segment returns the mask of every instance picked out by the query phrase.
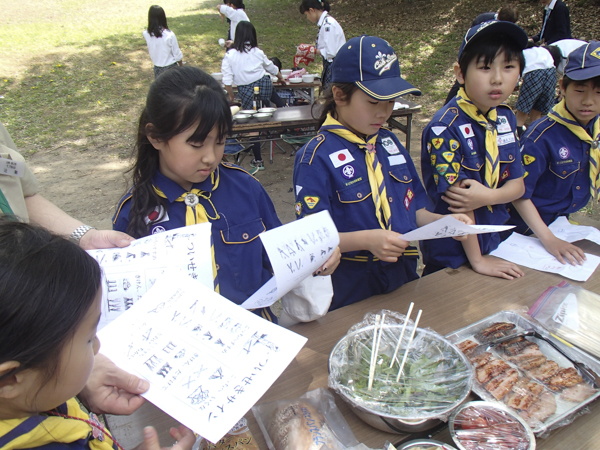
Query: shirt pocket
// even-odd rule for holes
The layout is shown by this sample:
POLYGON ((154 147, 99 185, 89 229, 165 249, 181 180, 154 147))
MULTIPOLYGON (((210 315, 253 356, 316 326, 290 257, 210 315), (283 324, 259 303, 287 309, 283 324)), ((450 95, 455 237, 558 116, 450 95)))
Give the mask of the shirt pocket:
POLYGON ((555 161, 550 163, 549 170, 560 179, 566 179, 570 176, 574 174, 579 170, 580 166, 580 162, 562 163, 562 165, 559 161, 555 161))
POLYGON ((510 145, 504 146, 500 152, 499 159, 501 163, 505 164, 509 164, 515 161, 520 157, 520 153, 518 145, 514 144, 515 145, 510 145))
POLYGON ((461 163, 462 168, 471 171, 479 171, 484 165, 484 156, 477 154, 474 155, 463 155, 463 159, 461 163))
POLYGON ((235 284, 240 291, 256 290, 262 279, 263 265, 263 249, 262 242, 259 238, 260 234, 267 230, 261 218, 258 218, 249 222, 229 227, 220 231, 221 238, 224 244, 226 254, 224 258, 220 258, 231 268, 231 274, 223 274, 224 280, 230 277, 234 279, 235 284))
POLYGON ((367 180, 357 183, 343 189, 337 190, 337 193, 339 201, 344 204, 357 203, 361 202, 371 195, 371 189, 369 181, 367 180))

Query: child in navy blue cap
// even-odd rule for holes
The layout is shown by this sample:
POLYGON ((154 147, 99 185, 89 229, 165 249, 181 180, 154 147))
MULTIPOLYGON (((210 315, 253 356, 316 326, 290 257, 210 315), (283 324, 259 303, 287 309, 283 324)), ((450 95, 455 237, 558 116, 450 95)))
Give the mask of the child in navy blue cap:
MULTIPOLYGON (((294 177, 296 196, 296 211, 298 218, 324 210, 329 211, 340 233, 340 248, 343 254, 339 267, 332 275, 334 294, 330 310, 362 300, 373 295, 389 292, 418 277, 416 270, 418 251, 402 238, 402 234, 442 217, 425 210, 427 198, 409 154, 391 131, 382 127, 392 113, 396 97, 410 93, 420 95, 417 89, 401 78, 398 56, 387 42, 377 37, 362 36, 349 40, 341 48, 332 66, 332 86, 325 92, 319 133, 296 154, 294 177)), ((468 221, 465 215, 456 215, 459 220, 468 221)))
POLYGON ((547 250, 561 262, 582 263, 585 258, 584 252, 579 248, 555 237, 547 226, 560 216, 566 216, 586 206, 590 198, 597 198, 599 186, 598 178, 600 158, 599 144, 600 136, 600 42, 593 41, 580 47, 569 54, 562 79, 560 84, 563 98, 547 116, 533 123, 523 137, 521 154, 525 172, 525 193, 521 199, 513 202, 514 209, 511 213, 511 219, 519 232, 529 234, 533 232, 541 241, 547 250))
MULTIPOLYGON (((502 105, 512 92, 524 67, 523 50, 527 43, 527 34, 514 23, 503 21, 489 21, 471 28, 465 35, 454 70, 461 87, 456 97, 436 113, 422 134, 422 175, 427 192, 434 205, 433 212, 444 214, 451 212, 465 213, 478 224, 501 225, 510 218, 505 205, 523 194, 523 169, 520 159, 515 116, 508 106, 502 105)), ((498 232, 470 236, 460 243, 450 239, 423 241, 421 245, 425 265, 424 276, 446 267, 457 268, 468 261, 475 271, 482 274, 510 279, 522 276, 523 272, 515 264, 486 255, 497 247, 501 240, 498 232)))

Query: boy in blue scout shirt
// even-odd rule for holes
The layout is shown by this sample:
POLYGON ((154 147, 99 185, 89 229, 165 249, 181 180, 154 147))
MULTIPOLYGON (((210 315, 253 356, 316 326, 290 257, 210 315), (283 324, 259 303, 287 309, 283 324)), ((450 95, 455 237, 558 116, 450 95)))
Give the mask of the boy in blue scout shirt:
POLYGON ((561 84, 563 98, 547 116, 533 123, 523 137, 521 152, 525 173, 525 193, 522 198, 513 202, 514 207, 511 211, 511 223, 517 225, 517 231, 526 234, 535 233, 547 250, 561 262, 582 263, 585 258, 584 252, 579 248, 555 237, 547 226, 560 216, 566 216, 584 207, 592 197, 597 199, 599 184, 598 178, 600 158, 599 144, 600 134, 600 42, 592 41, 569 54, 561 84))
MULTIPOLYGON (((502 105, 512 92, 524 67, 523 50, 527 43, 527 35, 521 28, 511 22, 501 21, 489 21, 471 28, 465 36, 459 52, 458 62, 454 66, 456 77, 461 86, 457 96, 436 113, 422 134, 422 174, 426 190, 434 205, 433 212, 443 214, 450 212, 465 213, 478 224, 502 225, 509 217, 505 204, 521 196, 524 190, 522 177, 523 173, 516 134, 516 119, 509 107, 502 105)), ((422 241, 421 246, 425 265, 424 276, 446 267, 457 268, 468 261, 476 272, 509 279, 522 276, 523 272, 515 264, 486 255, 497 247, 500 241, 498 232, 470 236, 460 243, 450 239, 422 241)))
MULTIPOLYGON (((425 210, 427 197, 408 153, 392 132, 382 127, 392 113, 395 99, 401 95, 420 92, 401 78, 398 59, 391 46, 381 38, 362 36, 350 40, 342 46, 333 64, 331 88, 326 91, 320 119, 321 127, 318 135, 297 152, 294 169, 294 182, 296 193, 296 212, 299 217, 325 210, 329 211, 339 231, 342 259, 332 278, 334 294, 330 311, 377 294, 389 292, 416 278, 417 250, 402 239, 402 234, 442 217, 425 210)), ((458 219, 468 222, 467 216, 458 214, 458 219)))

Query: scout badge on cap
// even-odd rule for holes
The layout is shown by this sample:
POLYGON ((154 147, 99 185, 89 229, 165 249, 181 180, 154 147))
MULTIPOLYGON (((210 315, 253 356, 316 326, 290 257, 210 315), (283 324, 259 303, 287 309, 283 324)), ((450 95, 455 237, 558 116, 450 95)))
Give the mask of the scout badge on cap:
POLYGON ((573 80, 580 81, 594 78, 600 75, 600 41, 591 41, 591 42, 572 51, 568 56, 564 71, 564 75, 573 80))
POLYGON ((371 97, 381 101, 393 99, 406 94, 421 95, 421 92, 401 77, 400 67, 397 56, 389 43, 378 37, 364 35, 349 40, 340 48, 332 66, 332 83, 354 83, 364 92, 371 97))

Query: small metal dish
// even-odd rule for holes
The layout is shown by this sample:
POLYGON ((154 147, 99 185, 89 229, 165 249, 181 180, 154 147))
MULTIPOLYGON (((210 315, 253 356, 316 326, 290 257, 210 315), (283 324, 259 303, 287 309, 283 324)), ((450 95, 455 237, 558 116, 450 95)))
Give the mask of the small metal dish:
POLYGON ((289 78, 289 82, 291 83, 298 84, 296 83, 300 83, 302 82, 302 78, 300 77, 296 77, 292 78, 289 78))
POLYGON ((252 116, 250 115, 238 113, 239 114, 234 115, 233 118, 237 123, 245 123, 249 121, 252 116))
POLYGON ((266 108, 262 108, 258 110, 258 113, 268 113, 273 114, 277 109, 278 108, 267 107, 266 108))
MULTIPOLYGON (((471 435, 475 436, 479 439, 484 439, 488 443, 493 443, 493 439, 498 438, 492 433, 486 434, 486 427, 472 428, 462 428, 459 423, 461 413, 468 409, 473 409, 478 413, 484 417, 485 411, 497 413, 501 413, 509 419, 503 425, 516 425, 515 431, 519 430, 524 439, 518 442, 519 447, 515 447, 513 442, 511 448, 517 449, 536 450, 536 441, 535 436, 532 430, 522 418, 505 405, 499 403, 483 401, 471 401, 463 404, 456 409, 449 418, 449 428, 450 434, 459 450, 468 450, 473 447, 468 447, 462 444, 459 434, 463 431, 465 440, 471 435)), ((503 436, 507 436, 511 433, 504 427, 500 430, 496 430, 496 434, 503 436)), ((499 424, 497 418, 494 422, 497 427, 499 424)), ((512 435, 511 437, 516 440, 517 436, 512 435)))
POLYGON ((272 116, 272 114, 270 113, 258 113, 254 115, 254 119, 255 118, 260 122, 265 122, 269 121, 272 116))
POLYGON ((398 447, 398 450, 457 450, 453 446, 436 440, 428 439, 418 439, 409 441, 398 447))
POLYGON ((238 114, 242 114, 251 116, 251 117, 258 113, 254 110, 242 110, 238 112, 238 114))

